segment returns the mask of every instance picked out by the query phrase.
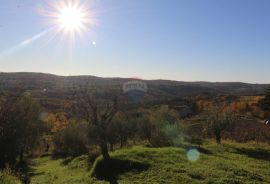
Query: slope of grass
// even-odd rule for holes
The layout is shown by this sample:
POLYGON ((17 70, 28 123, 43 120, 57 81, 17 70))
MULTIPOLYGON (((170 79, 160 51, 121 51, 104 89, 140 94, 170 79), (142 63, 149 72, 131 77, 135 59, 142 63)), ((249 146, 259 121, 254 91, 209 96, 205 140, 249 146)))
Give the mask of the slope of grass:
POLYGON ((88 161, 87 156, 81 156, 76 158, 56 159, 55 159, 48 156, 46 157, 42 157, 34 160, 33 162, 32 173, 29 173, 32 175, 31 180, 31 184, 62 184, 67 183, 72 184, 72 183, 76 184, 95 183, 105 183, 101 181, 98 181, 90 176, 88 166, 88 161))
POLYGON ((21 184, 20 180, 15 176, 14 176, 10 170, 4 170, 0 171, 0 184, 21 184))
POLYGON ((110 171, 103 165, 103 161, 101 157, 96 160, 91 171, 89 166, 87 156, 83 156, 70 160, 58 159, 54 160, 49 157, 40 158, 35 160, 36 164, 32 179, 32 183, 53 183, 57 184, 68 183, 108 183, 108 180, 113 180, 123 184, 134 183, 142 184, 161 183, 239 183, 247 184, 256 183, 270 183, 270 146, 257 146, 254 144, 239 144, 226 142, 222 145, 217 145, 211 141, 199 148, 200 156, 198 160, 192 162, 187 159, 187 149, 181 148, 153 148, 135 147, 131 149, 121 150, 111 153, 114 160, 110 171), (90 176, 91 173, 101 179, 105 181, 98 180, 90 176))

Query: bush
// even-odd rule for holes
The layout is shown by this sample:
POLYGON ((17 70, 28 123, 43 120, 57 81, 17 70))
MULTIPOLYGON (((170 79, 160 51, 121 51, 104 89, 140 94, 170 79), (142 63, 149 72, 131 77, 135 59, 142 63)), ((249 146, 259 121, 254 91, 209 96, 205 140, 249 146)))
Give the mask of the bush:
POLYGON ((180 124, 176 123, 170 124, 168 122, 164 121, 158 121, 157 119, 157 123, 151 135, 151 139, 150 137, 149 142, 153 147, 175 146, 180 146, 182 143, 184 138, 181 128, 180 124))
POLYGON ((88 148, 87 129, 88 127, 86 123, 82 123, 72 122, 73 123, 69 124, 66 128, 55 134, 53 139, 54 145, 54 154, 58 155, 71 156, 75 156, 84 154, 88 152, 88 148))
POLYGON ((262 119, 265 118, 265 112, 258 107, 254 107, 252 110, 252 112, 251 112, 254 117, 262 119))
POLYGON ((157 109, 151 110, 145 113, 143 117, 139 119, 140 123, 139 124, 140 134, 142 138, 146 138, 153 147, 173 146, 177 146, 181 145, 184 136, 183 135, 182 127, 180 122, 178 118, 178 114, 174 111, 170 110, 166 107, 162 107, 157 109))
POLYGON ((7 169, 5 170, 0 171, 0 183, 3 184, 21 184, 20 180, 15 176, 12 174, 11 170, 7 169))

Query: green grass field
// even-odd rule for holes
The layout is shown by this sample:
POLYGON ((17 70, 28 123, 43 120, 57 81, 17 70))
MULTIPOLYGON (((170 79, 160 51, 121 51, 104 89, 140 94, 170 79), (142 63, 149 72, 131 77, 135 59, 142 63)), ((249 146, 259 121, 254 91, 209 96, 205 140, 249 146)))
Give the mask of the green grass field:
MULTIPOLYGON (((119 183, 125 184, 132 183, 144 184, 171 183, 214 183, 235 184, 239 183, 248 184, 261 183, 270 184, 270 146, 265 145, 245 144, 241 144, 225 142, 221 145, 216 145, 213 141, 209 141, 199 148, 200 153, 199 160, 191 162, 187 158, 187 149, 181 148, 154 148, 136 147, 129 149, 116 151, 111 154, 116 164, 114 171, 108 173, 119 183)), ((75 158, 59 159, 54 159, 48 156, 35 159, 31 170, 32 174, 31 183, 36 184, 45 184, 49 183, 56 184, 73 183, 77 184, 96 183, 108 183, 108 181, 97 180, 95 177, 91 177, 91 169, 93 165, 98 176, 103 172, 108 174, 102 166, 102 160, 100 156, 94 164, 89 162, 87 156, 83 156, 75 158)))

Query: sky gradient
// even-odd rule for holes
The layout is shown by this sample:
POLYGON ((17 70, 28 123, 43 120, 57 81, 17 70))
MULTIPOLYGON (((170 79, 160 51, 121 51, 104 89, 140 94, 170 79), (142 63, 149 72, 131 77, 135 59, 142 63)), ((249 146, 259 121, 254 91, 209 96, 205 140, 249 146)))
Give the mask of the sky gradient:
POLYGON ((63 75, 92 75, 104 77, 138 77, 146 79, 167 79, 185 81, 211 81, 215 82, 228 81, 237 81, 255 83, 270 83, 270 0, 156 0, 89 0, 89 5, 95 14, 96 25, 80 37, 76 37, 74 45, 71 52, 67 39, 59 32, 54 38, 49 23, 49 19, 40 13, 40 9, 47 8, 45 0, 1 0, 0 11, 0 72, 39 72, 63 75))

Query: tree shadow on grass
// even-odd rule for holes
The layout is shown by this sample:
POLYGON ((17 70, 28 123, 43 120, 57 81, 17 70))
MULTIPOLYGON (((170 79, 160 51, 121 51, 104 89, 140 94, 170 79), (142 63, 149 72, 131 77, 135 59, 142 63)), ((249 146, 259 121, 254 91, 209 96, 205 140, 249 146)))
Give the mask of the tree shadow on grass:
POLYGON ((21 180, 21 183, 26 184, 30 184, 31 177, 31 173, 35 172, 34 171, 34 169, 26 162, 22 162, 24 163, 19 163, 16 165, 16 169, 15 170, 17 173, 18 178, 21 180))
POLYGON ((239 154, 245 155, 249 157, 262 160, 266 161, 270 161, 270 150, 268 150, 260 148, 235 148, 235 152, 239 154))
POLYGON ((201 147, 196 147, 196 148, 199 152, 205 154, 210 155, 214 154, 209 150, 201 147))
POLYGON ((104 180, 108 181, 112 184, 117 184, 117 180, 120 174, 122 174, 126 172, 134 171, 137 172, 141 172, 148 169, 150 165, 139 162, 127 160, 118 159, 114 159, 114 158, 109 161, 105 162, 106 161, 102 160, 96 164, 94 169, 93 176, 100 180, 104 180))
MULTIPOLYGON (((60 162, 64 165, 67 165, 73 161, 75 159, 77 159, 82 156, 86 155, 87 154, 70 155, 58 154, 54 154, 50 156, 52 157, 51 158, 55 160, 62 159, 62 162, 60 162)), ((89 164, 90 165, 92 166, 93 163, 99 155, 100 154, 89 154, 87 155, 88 157, 87 159, 89 164)), ((91 168, 92 167, 88 168, 91 169, 91 168)))
POLYGON ((75 157, 67 157, 69 158, 65 158, 61 163, 64 165, 68 165, 75 157))

